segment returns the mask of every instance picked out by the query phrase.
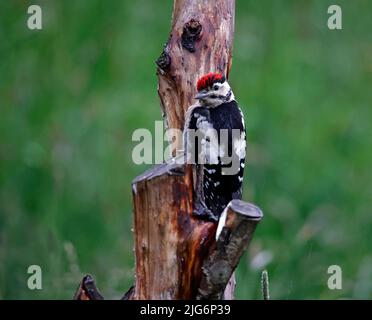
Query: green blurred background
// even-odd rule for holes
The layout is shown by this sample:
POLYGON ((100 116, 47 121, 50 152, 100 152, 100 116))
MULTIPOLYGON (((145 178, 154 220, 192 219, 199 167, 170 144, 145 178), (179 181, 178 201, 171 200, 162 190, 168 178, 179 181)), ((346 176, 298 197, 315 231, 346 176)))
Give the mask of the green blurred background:
MULTIPOLYGON (((35 1, 5 0, 0 2, 0 298, 5 299, 70 299, 83 274, 88 272, 94 275, 103 294, 108 298, 118 298, 133 282, 131 180, 148 167, 134 165, 131 158, 133 130, 140 127, 154 129, 154 120, 161 120, 154 63, 170 31, 172 1, 123 1, 119 0, 35 1), (26 27, 27 9, 30 4, 41 4, 43 11, 43 31, 31 31, 26 27), (27 267, 32 264, 40 265, 43 271, 43 291, 27 289, 27 267)), ((343 31, 330 31, 327 27, 327 9, 334 1, 238 1, 236 8, 236 25, 233 66, 229 80, 245 113, 249 143, 244 199, 258 204, 265 213, 248 253, 244 255, 238 269, 237 298, 260 299, 260 272, 267 267, 270 277, 271 297, 277 299, 372 298, 372 151, 372 1, 336 1, 343 9, 343 31), (335 263, 343 269, 343 289, 331 291, 327 286, 327 267, 335 263)))

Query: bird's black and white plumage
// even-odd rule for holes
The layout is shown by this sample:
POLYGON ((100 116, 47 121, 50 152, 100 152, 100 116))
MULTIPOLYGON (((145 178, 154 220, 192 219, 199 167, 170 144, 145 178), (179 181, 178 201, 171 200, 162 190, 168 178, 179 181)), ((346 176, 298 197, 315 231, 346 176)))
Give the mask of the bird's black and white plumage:
POLYGON ((198 190, 200 194, 197 198, 195 212, 211 220, 217 220, 230 201, 234 199, 242 199, 242 188, 245 160, 246 138, 243 115, 236 101, 229 85, 222 75, 214 73, 210 73, 200 79, 197 86, 198 91, 196 98, 200 102, 188 109, 186 116, 184 138, 186 142, 186 148, 189 162, 195 163, 201 171, 200 182, 202 190, 198 190))

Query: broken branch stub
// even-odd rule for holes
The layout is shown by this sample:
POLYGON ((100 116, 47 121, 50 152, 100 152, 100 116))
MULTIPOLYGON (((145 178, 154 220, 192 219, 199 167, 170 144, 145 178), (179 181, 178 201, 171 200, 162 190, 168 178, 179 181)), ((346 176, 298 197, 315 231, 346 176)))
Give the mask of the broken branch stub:
POLYGON ((205 261, 202 268, 203 274, 197 296, 198 299, 219 299, 223 298, 225 288, 242 255, 249 244, 252 238, 257 225, 262 218, 262 211, 256 206, 240 200, 232 200, 220 218, 216 236, 217 240, 213 244, 205 261))
POLYGON ((90 275, 85 275, 81 281, 77 289, 73 298, 75 300, 101 300, 105 299, 103 297, 98 290, 95 284, 94 278, 90 275))

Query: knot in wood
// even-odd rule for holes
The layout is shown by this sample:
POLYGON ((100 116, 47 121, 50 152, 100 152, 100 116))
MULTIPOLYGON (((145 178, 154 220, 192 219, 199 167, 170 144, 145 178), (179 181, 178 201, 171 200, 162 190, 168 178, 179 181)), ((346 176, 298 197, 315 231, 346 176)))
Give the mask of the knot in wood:
POLYGON ((200 38, 201 33, 202 29, 202 26, 199 21, 195 20, 196 19, 192 19, 186 23, 185 24, 183 28, 183 34, 182 32, 181 42, 183 47, 190 52, 195 52, 195 42, 199 40, 200 38))
POLYGON ((156 63, 162 74, 166 73, 169 69, 171 63, 171 59, 170 56, 167 51, 167 43, 164 47, 162 52, 158 59, 157 58, 156 63))

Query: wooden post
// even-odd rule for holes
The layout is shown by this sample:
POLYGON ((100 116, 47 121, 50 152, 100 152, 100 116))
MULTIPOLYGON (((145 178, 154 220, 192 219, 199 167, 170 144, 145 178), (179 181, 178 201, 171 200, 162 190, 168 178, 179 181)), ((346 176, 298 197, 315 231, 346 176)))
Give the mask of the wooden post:
MULTIPOLYGON (((247 246, 262 215, 258 208, 239 200, 233 200, 227 207, 218 224, 201 220, 193 215, 196 180, 196 172, 192 165, 180 165, 173 162, 155 166, 135 179, 132 184, 134 212, 135 284, 122 299, 232 299, 234 295, 235 283, 234 271, 244 250, 247 246), (218 238, 216 242, 216 231, 218 226, 218 238)), ((228 77, 231 66, 234 25, 235 0, 174 0, 172 28, 169 39, 161 55, 157 61, 158 90, 166 128, 183 129, 185 112, 194 101, 196 83, 199 77, 209 72, 221 72, 228 77)), ((87 297, 83 279, 76 296, 87 297)), ((91 298, 102 296, 95 294, 90 277, 91 298)), ((182 143, 178 140, 176 147, 181 149, 182 143)))
POLYGON ((202 275, 201 270, 203 260, 207 255, 217 227, 215 223, 202 221, 193 217, 193 198, 192 175, 188 172, 193 168, 186 166, 186 173, 182 166, 165 164, 154 167, 136 179, 133 183, 134 211, 135 221, 134 227, 136 263, 136 278, 133 299, 191 299, 196 297, 198 286, 202 275))

